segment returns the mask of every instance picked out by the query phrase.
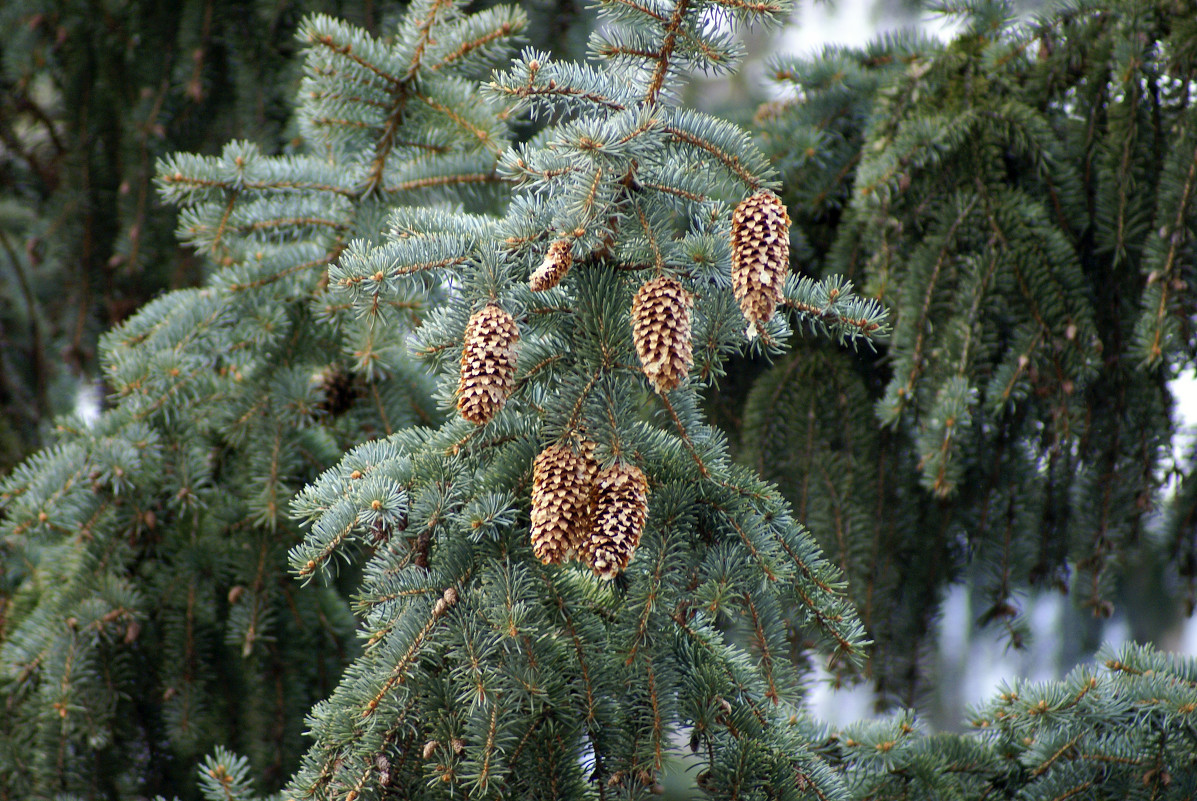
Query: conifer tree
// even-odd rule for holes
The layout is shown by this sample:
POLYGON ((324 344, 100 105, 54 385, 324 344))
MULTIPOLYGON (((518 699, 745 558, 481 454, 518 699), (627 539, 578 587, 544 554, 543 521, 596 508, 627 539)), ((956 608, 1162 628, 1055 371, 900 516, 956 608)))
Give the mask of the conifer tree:
POLYGON ((355 600, 366 645, 334 693, 315 707, 308 722, 315 741, 288 790, 296 797, 581 797, 636 797, 656 789, 674 740, 687 737, 703 763, 699 784, 718 797, 732 791, 792 796, 801 782, 823 783, 822 769, 786 722, 798 714, 799 672, 787 656, 798 631, 816 639, 837 659, 858 659, 862 634, 838 578, 773 489, 729 460, 721 433, 704 422, 696 401, 730 351, 783 347, 796 321, 841 338, 869 338, 883 329, 884 313, 840 281, 787 280, 785 211, 731 226, 734 204, 775 208, 768 169, 744 132, 725 122, 678 107, 674 98, 685 68, 726 69, 737 57, 733 39, 708 17, 735 25, 782 10, 717 0, 673 5, 603 3, 591 47, 599 60, 584 66, 529 48, 486 86, 486 98, 506 115, 528 114, 548 122, 534 137, 503 152, 499 168, 514 190, 502 216, 470 215, 446 209, 392 211, 385 241, 352 241, 329 271, 329 282, 378 331, 377 310, 439 281, 454 288, 413 333, 412 349, 438 378, 437 397, 451 416, 440 428, 416 427, 358 447, 299 496, 294 510, 311 528, 290 559, 299 576, 318 580, 344 558, 363 566, 355 600), (737 280, 762 297, 745 317, 732 287, 737 280), (801 615, 793 630, 780 624, 783 607, 801 615), (369 547, 377 529, 389 532, 384 547, 369 547), (726 625, 744 626, 744 642, 723 630, 726 625), (770 314, 780 300, 795 311, 770 314))
MULTIPOLYGON (((655 786, 672 736, 687 721, 711 759, 705 782, 778 782, 806 763, 771 724, 798 698, 797 674, 785 658, 787 631, 770 611, 784 605, 808 610, 808 627, 842 657, 856 658, 862 637, 830 568, 772 490, 728 461, 721 435, 701 422, 695 393, 718 374, 724 354, 744 346, 744 320, 730 290, 729 204, 768 185, 769 168, 739 128, 677 107, 672 95, 685 68, 728 69, 739 54, 728 32, 702 22, 708 10, 742 21, 780 8, 686 3, 669 12, 608 7, 612 24, 591 43, 606 56, 595 68, 527 51, 480 96, 476 80, 504 61, 525 17, 504 7, 465 16, 453 2, 416 3, 392 38, 381 40, 325 17, 309 19, 299 122, 312 154, 268 158, 250 143, 232 142, 219 157, 176 156, 159 164, 159 188, 182 208, 181 235, 220 266, 204 288, 163 296, 104 339, 106 374, 120 401, 94 428, 66 422, 62 442, 21 467, 5 485, 7 568, 3 659, 17 725, 5 740, 3 776, 13 793, 131 793, 144 767, 162 789, 179 783, 174 763, 218 739, 248 753, 257 772, 283 771, 294 748, 296 714, 327 694, 310 721, 316 741, 294 783, 308 792, 417 791, 431 776, 446 793, 471 786, 492 794, 535 776, 537 794, 590 782, 619 794, 655 786), (589 501, 568 553, 586 563, 542 568, 529 541, 527 492, 536 453, 555 442, 586 452, 589 501), (324 577, 339 559, 359 564, 324 589, 290 586, 277 556, 295 540, 286 499, 338 449, 370 437, 303 494, 295 511, 314 526, 290 559, 301 578, 324 577), (659 397, 648 393, 634 341, 631 303, 646 274, 661 288, 634 329, 660 353, 659 397), (534 295, 526 279, 555 243, 565 241, 573 266, 556 287, 534 295), (355 652, 339 588, 352 591, 367 639, 338 689, 330 694, 342 660, 355 652), (483 650, 498 660, 483 673, 435 670, 435 660, 483 650), (717 628, 728 617, 753 621, 759 664, 717 628), (510 130, 525 109, 554 119, 532 142, 512 147, 510 130), (657 318, 677 304, 696 307, 693 328, 657 318), (613 689, 627 680, 637 701, 618 704, 613 689), (581 753, 592 753, 596 779, 582 777, 581 753), (516 188, 503 209, 493 186, 516 188), (476 703, 459 706, 465 686, 475 686, 476 703), (431 367, 435 391, 409 350, 431 367)), ((810 310, 797 315, 843 338, 878 332, 883 314, 838 284, 793 281, 788 291, 810 310)), ((769 348, 786 341, 790 319, 752 320, 769 348)))
MULTIPOLYGON (((987 485, 1019 532, 1002 557, 978 547, 977 569, 1032 560, 1059 537, 1037 526, 1059 512, 1051 458, 1066 460, 1080 496, 1090 446, 1135 464, 1138 490, 1154 497, 1160 433, 1120 410, 1128 434, 1077 434, 1072 402, 1115 403, 1110 388, 1165 387, 1159 364, 1186 365, 1184 339, 1161 327, 1159 359, 1106 376, 1092 364, 1103 334, 1084 280, 1098 280, 1101 249, 1079 257, 1034 199, 1064 195, 1068 135, 1081 137, 1072 100, 1029 102, 1019 92, 1057 90, 1049 63, 1081 85, 1087 38, 1158 59, 1157 89, 1192 34, 1131 35, 1102 9, 1071 8, 1056 28, 1013 29, 993 4, 967 8, 965 34, 946 47, 900 41, 784 72, 807 96, 762 117, 783 182, 743 129, 678 105, 687 72, 734 69, 737 26, 769 23, 785 9, 767 0, 603 0, 586 64, 530 48, 510 57, 527 18, 509 6, 468 13, 454 0, 417 0, 390 37, 321 16, 309 18, 298 122, 308 151, 280 158, 235 141, 218 156, 177 155, 158 164, 159 189, 182 209, 180 234, 216 265, 205 287, 162 296, 103 340, 106 375, 120 400, 94 427, 64 421, 59 440, 4 481, 0 684, 13 723, 0 736, 0 790, 6 796, 143 797, 154 792, 247 800, 284 784, 286 798, 642 798, 659 791, 666 764, 688 743, 697 789, 710 798, 1189 797, 1197 780, 1191 718, 1197 708, 1197 667, 1141 648, 1110 652, 1058 683, 1011 686, 969 716, 976 734, 925 736, 909 712, 832 733, 801 711, 802 680, 816 652, 845 673, 865 668, 867 631, 845 592, 845 573, 881 646, 866 668, 913 684, 912 660, 870 610, 925 626, 932 607, 904 607, 902 592, 928 595, 954 576, 924 557, 904 572, 858 554, 884 546, 895 561, 914 551, 929 519, 951 533, 953 506, 987 485), (745 466, 703 411, 702 394, 724 382, 732 355, 777 359, 751 390, 745 411, 745 466), (1011 358, 1014 391, 995 410, 971 402, 1011 358), (835 264, 896 310, 892 341, 885 308, 828 270, 835 264), (820 527, 830 561, 785 502, 798 479, 797 514, 820 527), (930 326, 963 297, 976 319, 930 326), (1077 441, 1049 447, 1066 418, 1077 441), (971 294, 962 276, 992 266, 971 294), (894 536, 862 540, 858 521, 894 536)), ((1185 162, 1177 155, 1157 163, 1161 211, 1190 213, 1168 177, 1185 162)), ((1192 116, 1184 88, 1170 82, 1165 112, 1192 116)), ((1164 306, 1186 314, 1184 286, 1164 306)))
POLYGON ((301 28, 308 46, 299 122, 312 154, 270 157, 248 142, 233 142, 218 156, 176 156, 159 163, 159 189, 182 207, 180 234, 216 266, 205 287, 163 295, 103 338, 106 379, 118 399, 93 427, 69 418, 58 425, 59 441, 17 469, 1 489, 5 509, 0 629, 6 720, 0 743, 0 785, 10 797, 142 795, 192 788, 192 760, 221 742, 249 756, 256 774, 275 786, 294 770, 301 747, 301 719, 316 700, 328 695, 356 646, 346 597, 333 586, 302 591, 287 573, 286 554, 299 535, 288 516, 289 498, 352 444, 415 424, 439 421, 429 382, 405 354, 401 331, 445 293, 432 284, 404 299, 387 300, 366 322, 327 290, 327 268, 354 235, 376 235, 388 207, 402 201, 421 202, 450 186, 472 186, 471 203, 483 205, 507 136, 495 110, 472 102, 477 83, 526 23, 522 13, 504 6, 464 18, 450 6, 423 5, 401 27, 407 37, 386 44, 351 26, 317 15, 301 28))

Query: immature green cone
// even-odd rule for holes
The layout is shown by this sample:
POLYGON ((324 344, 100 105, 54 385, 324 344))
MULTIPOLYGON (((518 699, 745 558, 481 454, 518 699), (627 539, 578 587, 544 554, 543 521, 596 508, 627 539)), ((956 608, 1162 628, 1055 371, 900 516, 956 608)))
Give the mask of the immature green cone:
POLYGON ((464 418, 479 426, 489 422, 504 405, 510 391, 516 365, 515 345, 519 338, 518 327, 511 315, 496 304, 489 304, 471 316, 465 332, 457 404, 459 411, 464 418))
POLYGON ((675 277, 660 276, 645 283, 636 294, 632 307, 633 338, 643 371, 659 395, 679 387, 693 363, 691 329, 691 311, 694 298, 675 277))
POLYGON ((749 323, 747 334, 750 338, 755 336, 759 327, 770 320, 778 303, 782 300, 785 279, 789 268, 789 228, 791 221, 784 206, 778 197, 769 191, 761 191, 739 203, 733 215, 731 236, 732 266, 731 274, 733 290, 744 316, 749 323))
POLYGON ((605 579, 612 579, 628 565, 640 540, 647 512, 647 482, 643 473, 637 466, 617 463, 597 473, 593 490, 593 514, 589 536, 582 542, 581 557, 597 575, 605 579))
POLYGON ((591 492, 595 470, 593 458, 585 447, 580 455, 565 445, 555 444, 547 447, 538 455, 534 463, 530 537, 535 555, 544 563, 560 563, 573 557, 588 530, 591 492))
POLYGON ((572 265, 572 241, 567 239, 559 239, 552 243, 540 267, 530 275, 529 280, 530 289, 535 292, 545 291, 558 285, 572 265))

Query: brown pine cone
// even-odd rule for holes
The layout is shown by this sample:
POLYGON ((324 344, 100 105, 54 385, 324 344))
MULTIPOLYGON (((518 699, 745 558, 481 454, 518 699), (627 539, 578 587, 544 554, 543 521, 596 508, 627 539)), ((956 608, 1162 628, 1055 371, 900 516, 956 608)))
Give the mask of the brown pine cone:
POLYGON ((618 462, 597 474, 593 491, 593 515, 589 536, 582 542, 581 557, 597 575, 609 580, 627 567, 640 540, 647 513, 647 482, 642 471, 636 466, 618 462))
POLYGON ((693 362, 691 334, 691 312, 693 297, 675 277, 660 276, 645 283, 636 294, 632 307, 633 338, 643 371, 659 395, 678 387, 686 376, 693 362))
POLYGON ((588 531, 591 489, 596 468, 592 454, 593 446, 588 449, 584 444, 581 454, 576 453, 566 445, 556 444, 547 447, 538 455, 534 463, 530 536, 535 555, 544 563, 560 563, 573 557, 588 531))
POLYGON ((733 292, 748 323, 748 337, 755 336, 759 328, 770 320, 778 303, 782 300, 785 279, 789 269, 789 228, 791 221, 784 206, 778 197, 769 191, 761 191, 739 203, 733 215, 731 240, 733 292))
POLYGON ((545 291, 558 285, 572 265, 572 241, 567 239, 559 239, 552 243, 540 267, 530 275, 529 280, 530 289, 535 292, 545 291))
POLYGON ((464 338, 457 406, 463 417, 477 425, 488 423, 504 405, 510 391, 516 365, 515 345, 519 338, 519 330, 512 316, 498 305, 491 303, 472 315, 467 326, 464 338))

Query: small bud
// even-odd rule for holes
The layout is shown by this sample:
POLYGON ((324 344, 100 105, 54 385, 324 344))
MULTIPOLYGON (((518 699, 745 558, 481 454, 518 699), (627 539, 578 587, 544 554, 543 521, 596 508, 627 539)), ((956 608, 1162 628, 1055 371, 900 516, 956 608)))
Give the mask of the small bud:
POLYGON ((385 754, 380 753, 376 756, 375 761, 379 776, 379 784, 384 787, 388 786, 391 780, 390 771, 390 766, 389 761, 385 754))
POLYGON ((424 744, 422 752, 423 758, 426 761, 431 759, 436 750, 439 746, 439 742, 435 740, 430 740, 424 744))

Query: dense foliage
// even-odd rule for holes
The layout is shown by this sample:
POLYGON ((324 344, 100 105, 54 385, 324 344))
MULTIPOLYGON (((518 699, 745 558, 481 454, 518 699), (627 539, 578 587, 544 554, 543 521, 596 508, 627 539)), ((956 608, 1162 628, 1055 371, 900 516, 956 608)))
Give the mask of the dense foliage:
POLYGON ((1186 797, 1195 789, 1197 667, 1141 647, 1106 652, 1059 683, 1011 686, 967 717, 973 735, 925 734, 911 711, 832 732, 802 711, 803 683, 817 659, 843 678, 869 676, 888 702, 914 696, 942 586, 969 579, 1018 639, 1016 591, 1040 583, 1080 588, 1079 600, 1106 615, 1120 564, 1158 545, 1150 533, 1168 467, 1184 476, 1169 519, 1169 545, 1184 555, 1194 543, 1192 459, 1173 465, 1170 377, 1191 365, 1197 134, 1190 92, 1197 24, 1167 4, 1069 7, 1045 23, 1018 28, 991 2, 959 9, 964 28, 948 45, 901 37, 775 69, 797 96, 761 109, 759 142, 731 123, 680 105, 689 72, 728 73, 741 57, 737 29, 778 19, 782 6, 741 0, 603 0, 586 62, 517 43, 531 28, 523 10, 418 0, 384 36, 320 15, 305 18, 295 151, 278 157, 240 140, 214 155, 173 155, 157 162, 157 189, 180 209, 179 235, 213 267, 202 287, 161 295, 101 340, 113 405, 92 425, 64 417, 55 441, 0 484, 0 689, 9 725, 0 734, 0 798, 195 796, 227 800, 282 789, 292 798, 638 798, 662 791, 671 766, 685 759, 696 792, 715 798, 1186 797))
POLYGON ((98 337, 165 289, 194 285, 203 279, 203 263, 177 244, 175 210, 160 203, 153 185, 156 160, 177 150, 215 152, 232 137, 250 137, 270 153, 292 146, 291 103, 298 81, 295 30, 305 12, 355 13, 355 20, 374 28, 383 9, 325 0, 283 4, 188 0, 166 4, 141 0, 97 4, 52 0, 24 0, 0 8, 0 143, 0 447, 0 470, 7 470, 40 443, 54 416, 73 411, 78 387, 99 380, 98 337))
POLYGON ((1038 22, 1015 26, 1002 5, 975 3, 956 39, 946 45, 913 37, 891 37, 862 49, 832 48, 817 60, 777 62, 774 79, 794 97, 763 107, 757 118, 803 240, 802 270, 813 276, 844 274, 892 310, 895 333, 873 359, 824 347, 797 350, 754 383, 743 412, 745 459, 781 488, 845 574, 873 638, 873 676, 886 699, 914 701, 945 583, 967 579, 975 590, 983 622, 1005 625, 1015 646, 1028 634, 1020 597, 1027 588, 1059 589, 1101 618, 1114 612, 1121 566, 1169 562, 1171 585, 1154 588, 1153 615, 1194 594, 1196 452, 1173 453, 1178 424, 1170 380, 1194 369, 1197 242, 1197 106, 1191 78, 1197 70, 1197 18, 1190 3, 1110 3, 1067 6, 1038 22), (1182 489, 1168 503, 1164 490, 1179 475, 1182 489))

